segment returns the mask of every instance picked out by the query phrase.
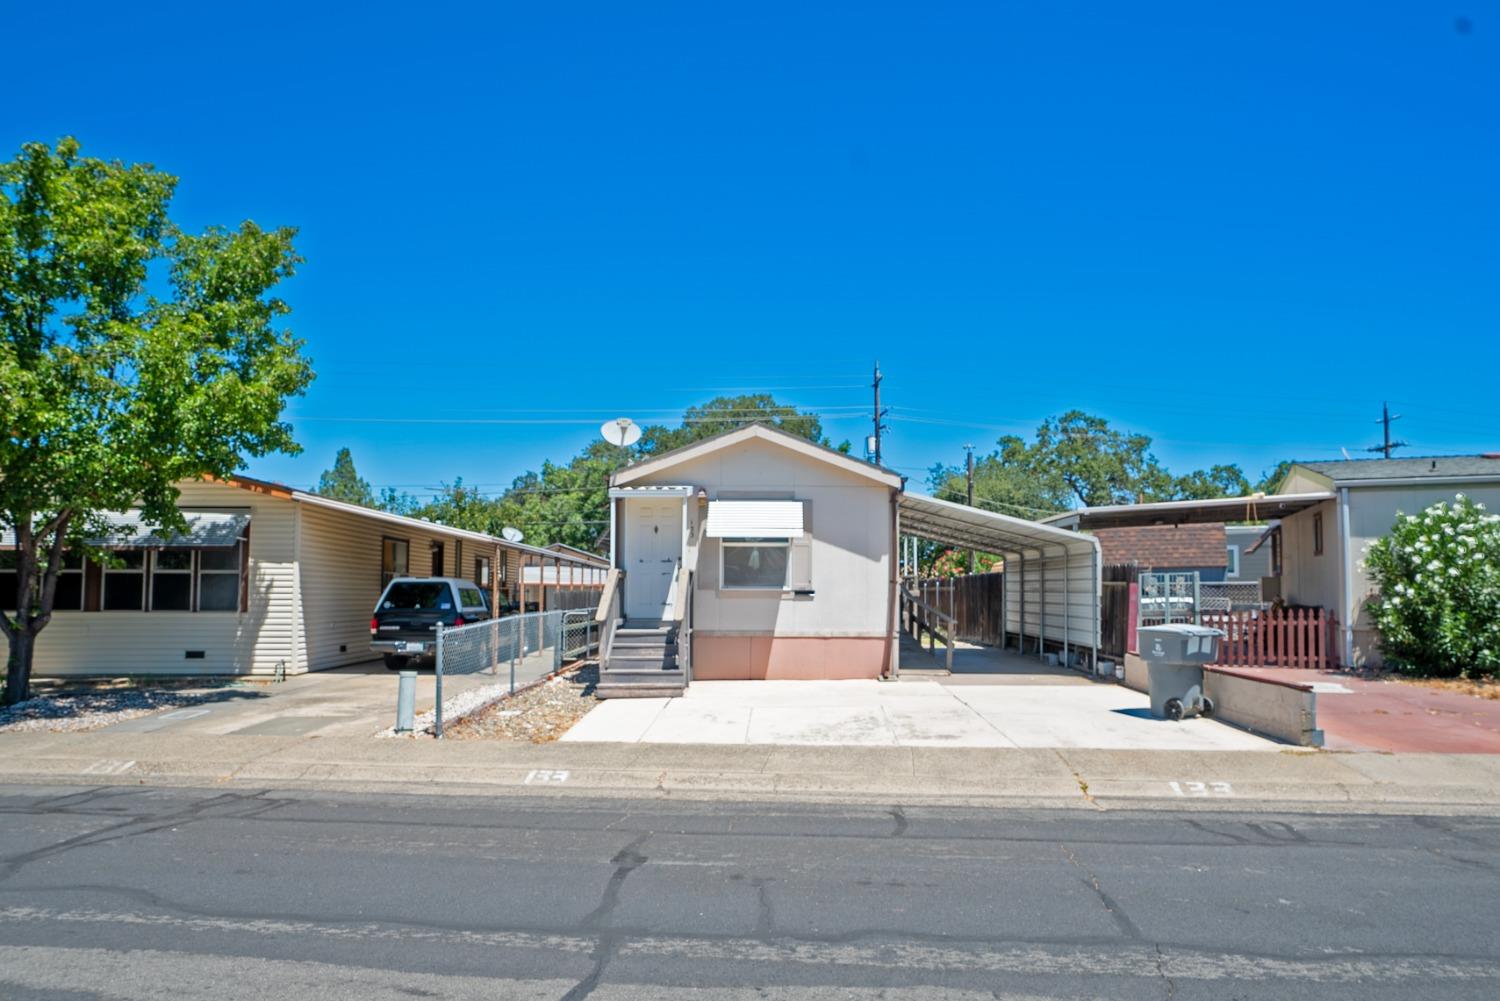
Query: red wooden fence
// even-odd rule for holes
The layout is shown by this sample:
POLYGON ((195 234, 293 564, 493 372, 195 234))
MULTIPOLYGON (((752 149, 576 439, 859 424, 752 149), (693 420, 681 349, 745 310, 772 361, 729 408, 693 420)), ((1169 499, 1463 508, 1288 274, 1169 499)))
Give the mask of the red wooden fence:
POLYGON ((1200 623, 1223 631, 1217 664, 1223 666, 1264 666, 1317 669, 1331 669, 1337 665, 1336 620, 1330 610, 1315 608, 1287 608, 1256 611, 1203 614, 1200 623))

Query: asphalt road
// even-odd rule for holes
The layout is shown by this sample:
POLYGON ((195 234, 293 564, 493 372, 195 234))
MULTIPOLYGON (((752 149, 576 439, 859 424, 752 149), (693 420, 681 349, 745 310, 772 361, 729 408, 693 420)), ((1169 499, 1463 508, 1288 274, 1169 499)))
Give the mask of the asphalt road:
POLYGON ((81 789, 0 786, 0 999, 194 999, 633 998, 704 1001, 723 999, 1233 998, 1410 999, 1500 997, 1500 818, 864 808, 121 788, 81 789))

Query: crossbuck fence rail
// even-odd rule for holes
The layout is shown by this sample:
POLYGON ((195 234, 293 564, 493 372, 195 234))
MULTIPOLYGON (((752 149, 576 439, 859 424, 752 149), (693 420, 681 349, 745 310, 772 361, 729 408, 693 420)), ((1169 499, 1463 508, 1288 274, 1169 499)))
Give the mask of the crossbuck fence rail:
POLYGON ((515 615, 453 627, 438 626, 436 641, 435 687, 436 702, 434 728, 437 737, 443 734, 444 718, 445 678, 466 675, 490 675, 495 681, 485 687, 478 706, 547 677, 570 662, 588 657, 598 648, 598 631, 592 607, 515 615))

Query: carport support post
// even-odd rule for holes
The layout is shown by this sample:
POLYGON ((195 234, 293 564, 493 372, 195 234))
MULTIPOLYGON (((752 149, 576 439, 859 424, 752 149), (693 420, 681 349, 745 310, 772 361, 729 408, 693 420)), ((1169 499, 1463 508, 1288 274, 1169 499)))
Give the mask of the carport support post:
POLYGON ((1047 624, 1047 595, 1046 591, 1047 581, 1047 559, 1044 550, 1039 550, 1039 555, 1041 562, 1041 573, 1039 590, 1040 600, 1040 618, 1037 651, 1039 659, 1045 659, 1045 635, 1047 624))
POLYGON ((1070 605, 1070 568, 1071 556, 1065 546, 1063 551, 1064 589, 1064 619, 1063 642, 1063 667, 1070 667, 1069 657, 1070 605))
POLYGON ((1026 598, 1026 560, 1024 552, 1019 552, 1020 580, 1019 597, 1018 632, 1018 653, 1024 655, 1026 598))

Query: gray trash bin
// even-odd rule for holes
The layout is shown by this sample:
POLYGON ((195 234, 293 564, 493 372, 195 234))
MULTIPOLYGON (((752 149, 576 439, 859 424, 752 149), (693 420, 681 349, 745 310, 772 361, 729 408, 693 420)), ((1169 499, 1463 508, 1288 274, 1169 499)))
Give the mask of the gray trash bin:
POLYGON ((1225 635, 1221 630, 1190 624, 1169 624, 1142 628, 1138 632, 1138 646, 1148 668, 1148 685, 1152 713, 1158 717, 1178 720, 1196 714, 1211 715, 1213 703, 1203 696, 1203 666, 1216 660, 1218 640, 1225 635))

